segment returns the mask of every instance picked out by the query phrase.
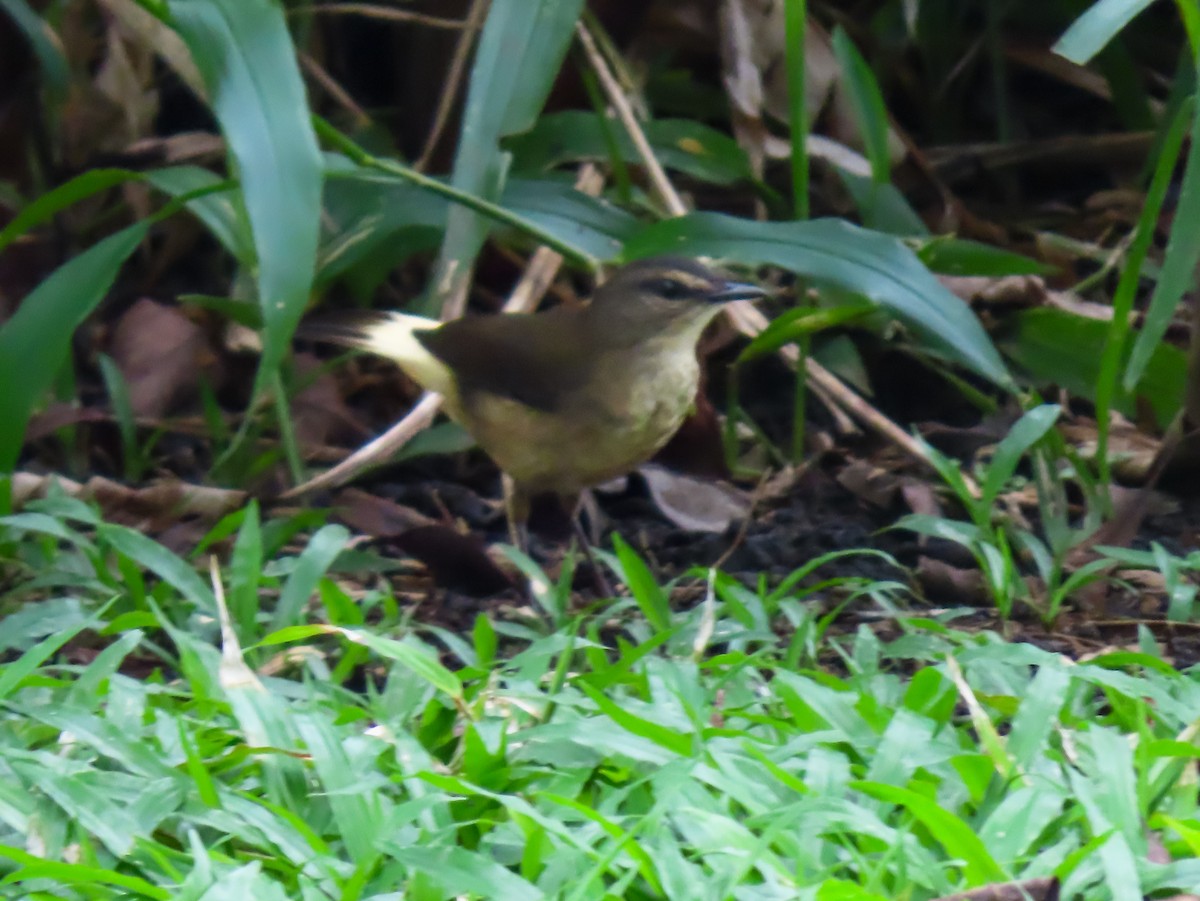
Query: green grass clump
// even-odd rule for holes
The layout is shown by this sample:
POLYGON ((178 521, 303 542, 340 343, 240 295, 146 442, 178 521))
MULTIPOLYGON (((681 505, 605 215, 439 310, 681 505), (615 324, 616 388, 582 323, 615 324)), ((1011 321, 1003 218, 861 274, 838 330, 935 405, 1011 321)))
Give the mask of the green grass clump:
MULTIPOLYGON (((768 594, 716 577, 706 601, 652 626, 645 571, 631 575, 639 596, 546 623, 479 616, 469 636, 408 622, 386 590, 354 604, 329 573, 344 536, 325 526, 299 554, 260 558, 280 529, 244 512, 227 561, 210 588, 183 559, 121 527, 70 522, 60 513, 88 508, 56 500, 3 521, 4 558, 55 564, 59 580, 26 576, 5 600, 0 692, 0 894, 36 898, 932 898, 992 882, 1059 876, 1066 897, 1131 897, 1200 885, 1200 822, 1193 779, 1200 683, 1148 653, 1115 652, 1081 663, 988 634, 966 635, 933 620, 886 620, 897 628, 832 637, 795 586, 768 594), (1150 844, 1165 846, 1168 863, 1150 862, 1150 844)), ((856 604, 886 604, 886 586, 850 585, 856 604)), ((622 546, 619 565, 629 572, 637 556, 622 546)))

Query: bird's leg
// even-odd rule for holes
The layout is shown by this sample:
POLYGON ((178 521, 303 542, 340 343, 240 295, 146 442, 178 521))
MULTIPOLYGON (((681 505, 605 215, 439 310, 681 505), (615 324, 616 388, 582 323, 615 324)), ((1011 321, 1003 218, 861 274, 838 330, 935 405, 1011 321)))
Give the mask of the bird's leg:
POLYGON ((581 514, 586 514, 588 522, 587 534, 592 545, 600 544, 602 526, 605 521, 594 492, 590 490, 584 490, 579 496, 575 509, 571 511, 574 519, 577 523, 581 514))
POLYGON ((608 597, 616 597, 616 593, 609 583, 601 565, 592 552, 592 543, 582 525, 580 520, 581 496, 572 497, 561 497, 563 504, 570 516, 575 539, 592 571, 594 587, 601 595, 608 597))
POLYGON ((523 553, 529 554, 528 520, 530 509, 529 498, 506 472, 501 475, 503 498, 510 543, 523 553))

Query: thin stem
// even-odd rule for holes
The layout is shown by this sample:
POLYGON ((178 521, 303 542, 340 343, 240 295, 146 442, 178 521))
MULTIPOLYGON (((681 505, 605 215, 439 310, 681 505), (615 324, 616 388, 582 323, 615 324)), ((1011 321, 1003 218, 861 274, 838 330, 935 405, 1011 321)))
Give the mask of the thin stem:
POLYGON ((480 30, 489 7, 489 0, 474 0, 463 24, 463 31, 456 46, 444 83, 434 121, 422 152, 415 164, 417 170, 423 172, 427 169, 448 122, 465 73, 475 39, 480 30))
POLYGON ((291 413, 280 370, 276 369, 271 377, 276 413, 281 441, 293 484, 302 484, 305 479, 304 467, 291 417, 291 413))
POLYGON ((809 175, 806 142, 808 131, 805 95, 805 46, 806 0, 787 0, 785 7, 785 19, 786 59, 789 99, 789 110, 791 133, 791 166, 794 213, 796 220, 806 220, 809 216, 809 175))
POLYGON ((799 354, 799 360, 795 370, 795 385, 793 403, 793 421, 791 458, 794 463, 800 463, 804 458, 806 439, 807 375, 804 363, 810 356, 811 337, 807 334, 800 337, 797 343, 799 354))
MULTIPOLYGON (((798 220, 806 220, 809 216, 809 178, 807 148, 808 125, 805 94, 806 66, 805 52, 806 0, 787 0, 785 7, 786 60, 791 136, 791 167, 794 217, 798 220)), ((806 440, 807 372, 806 362, 810 351, 810 339, 806 334, 796 343, 799 356, 795 371, 791 460, 797 464, 803 459, 806 440)))

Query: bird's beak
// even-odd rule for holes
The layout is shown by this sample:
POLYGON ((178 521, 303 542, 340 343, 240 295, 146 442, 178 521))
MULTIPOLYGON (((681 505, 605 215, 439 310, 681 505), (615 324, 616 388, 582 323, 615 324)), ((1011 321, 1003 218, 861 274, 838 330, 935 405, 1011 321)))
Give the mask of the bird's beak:
POLYGON ((755 300, 765 296, 767 292, 759 286, 747 283, 726 282, 721 288, 715 291, 709 296, 709 300, 714 303, 723 303, 742 300, 755 300))

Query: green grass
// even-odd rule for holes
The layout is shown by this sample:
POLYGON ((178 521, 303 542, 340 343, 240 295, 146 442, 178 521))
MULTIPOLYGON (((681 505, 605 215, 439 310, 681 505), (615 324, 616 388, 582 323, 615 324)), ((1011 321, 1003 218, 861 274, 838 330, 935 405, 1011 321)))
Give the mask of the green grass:
MULTIPOLYGON (((0 733, 0 896, 30 898, 932 898, 994 881, 1059 876, 1066 896, 1133 898, 1200 885, 1200 820, 1193 777, 1200 681, 1146 652, 1114 651, 1083 662, 929 619, 892 617, 888 586, 834 585, 867 612, 883 612, 883 628, 833 636, 799 586, 758 593, 719 577, 706 601, 652 626, 642 596, 562 618, 556 625, 480 615, 467 636, 409 621, 397 599, 376 591, 353 603, 330 573, 342 536, 326 527, 299 553, 260 557, 282 524, 243 515, 239 535, 210 588, 185 561, 133 532, 92 521, 83 505, 55 501, 3 521, 3 557, 29 567, 3 601, 0 733), (1171 862, 1150 862, 1150 843, 1162 843, 1171 862)), ((638 593, 661 590, 644 571, 634 577, 638 593)), ((621 547, 625 571, 637 557, 621 547)))

